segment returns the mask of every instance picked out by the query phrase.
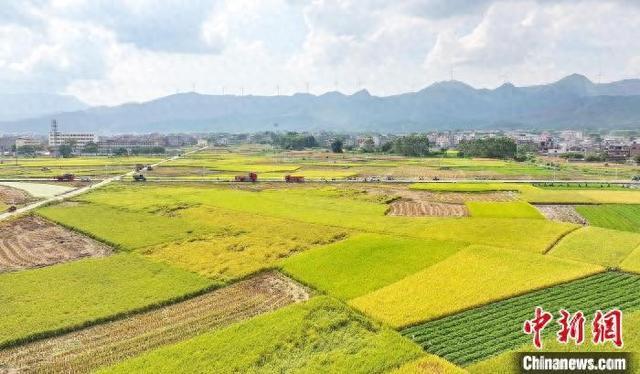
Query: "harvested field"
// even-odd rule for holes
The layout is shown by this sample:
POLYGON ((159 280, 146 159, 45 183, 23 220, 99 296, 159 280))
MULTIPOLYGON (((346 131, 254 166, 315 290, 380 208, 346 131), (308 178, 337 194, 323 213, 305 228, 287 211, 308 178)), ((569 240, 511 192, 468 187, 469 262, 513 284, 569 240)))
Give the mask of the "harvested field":
POLYGON ((30 194, 23 190, 6 186, 0 186, 0 201, 8 205, 22 205, 35 199, 30 195, 30 194))
POLYGON ((407 199, 399 199, 389 204, 390 208, 388 215, 395 216, 429 216, 452 217, 460 217, 468 215, 468 210, 464 205, 443 203, 427 202, 418 201, 407 199))
POLYGON ((419 194, 423 196, 423 200, 426 200, 447 203, 464 204, 465 202, 474 201, 502 202, 506 202, 518 200, 518 193, 513 191, 506 191, 484 192, 477 193, 469 192, 434 192, 420 191, 419 194))
POLYGON ((587 223, 586 219, 576 211, 575 207, 571 205, 534 205, 547 219, 552 220, 584 225, 588 224, 587 223))
POLYGON ((69 230, 38 217, 29 216, 4 223, 0 227, 0 273, 5 272, 46 266, 86 257, 100 257, 108 255, 112 252, 111 248, 92 239, 69 230))
POLYGON ((188 339, 204 332, 210 331, 299 301, 307 300, 309 295, 306 289, 277 272, 268 272, 192 299, 125 319, 96 326, 60 336, 0 351, 0 368, 4 367, 17 370, 21 372, 78 373, 90 372, 99 367, 112 364, 155 348, 188 339))
POLYGON ((406 199, 425 202, 433 202, 451 204, 463 204, 469 201, 478 201, 505 202, 518 200, 519 195, 518 192, 512 191, 475 192, 434 192, 430 191, 406 188, 405 186, 400 187, 396 186, 389 186, 377 187, 367 187, 363 189, 372 194, 380 194, 396 196, 406 199))

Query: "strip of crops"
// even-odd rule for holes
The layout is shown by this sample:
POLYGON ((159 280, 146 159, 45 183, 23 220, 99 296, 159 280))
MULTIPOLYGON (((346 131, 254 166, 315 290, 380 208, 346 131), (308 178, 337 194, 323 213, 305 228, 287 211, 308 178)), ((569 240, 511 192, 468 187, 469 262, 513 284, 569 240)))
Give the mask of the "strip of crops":
POLYGON ((5 368, 31 372, 62 373, 80 373, 89 372, 101 366, 112 364, 155 348, 188 339, 201 333, 222 327, 284 306, 308 298, 307 290, 278 273, 264 273, 225 288, 176 304, 124 319, 96 326, 50 339, 46 339, 9 349, 0 350, 0 372, 5 368))
POLYGON ((590 225, 619 230, 635 232, 640 232, 640 205, 609 204, 599 205, 579 206, 575 209, 586 218, 590 225))
MULTIPOLYGON (((525 320, 530 319, 536 306, 542 306, 545 310, 555 314, 563 308, 573 312, 581 309, 589 319, 598 309, 605 310, 617 307, 626 312, 640 307, 640 276, 617 272, 608 272, 497 302, 427 323, 402 330, 402 334, 412 339, 426 350, 459 365, 468 365, 472 363, 531 342, 531 337, 522 332, 522 325, 525 320)), ((557 331, 558 325, 554 322, 543 331, 549 336, 557 331)))

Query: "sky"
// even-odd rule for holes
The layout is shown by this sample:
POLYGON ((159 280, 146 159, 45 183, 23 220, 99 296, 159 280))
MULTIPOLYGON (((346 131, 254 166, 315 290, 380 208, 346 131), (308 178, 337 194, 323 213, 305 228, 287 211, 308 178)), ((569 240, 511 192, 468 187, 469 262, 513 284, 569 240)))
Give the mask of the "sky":
POLYGON ((584 74, 596 83, 640 77, 640 1, 606 0, 190 0, 3 0, 0 9, 0 94, 38 92, 73 95, 91 105, 113 105, 134 101, 144 101, 171 94, 193 91, 209 94, 289 95, 298 92, 322 93, 335 90, 349 94, 365 88, 375 95, 383 96, 418 90, 432 83, 453 78, 478 87, 494 88, 508 81, 520 86, 552 82, 572 73, 584 74))

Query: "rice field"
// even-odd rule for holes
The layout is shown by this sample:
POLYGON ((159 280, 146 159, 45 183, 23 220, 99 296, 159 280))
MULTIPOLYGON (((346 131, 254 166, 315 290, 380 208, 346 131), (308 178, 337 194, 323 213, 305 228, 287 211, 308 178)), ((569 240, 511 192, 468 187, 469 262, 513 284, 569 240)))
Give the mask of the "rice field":
MULTIPOLYGON (((582 310, 587 318, 591 318, 596 310, 608 310, 612 308, 621 308, 625 314, 640 309, 640 276, 616 272, 606 272, 585 278, 490 304, 450 316, 402 330, 402 334, 421 345, 426 351, 444 358, 456 364, 465 366, 492 356, 527 345, 531 351, 531 336, 522 333, 522 323, 533 315, 535 306, 540 306, 556 315, 563 308, 572 312, 582 310)), ((557 324, 552 324, 544 332, 546 337, 552 337, 557 331, 557 324)))
POLYGON ((97 373, 128 373, 142 371, 158 373, 196 372, 236 373, 241 372, 285 372, 289 373, 318 372, 382 373, 423 356, 421 349, 395 332, 380 326, 355 313, 339 302, 325 297, 316 297, 307 302, 286 307, 272 313, 263 315, 219 331, 209 332, 179 343, 155 350, 99 371, 97 373))
MULTIPOLYGON (((409 186, 398 183, 219 184, 202 182, 176 183, 155 182, 143 183, 120 182, 36 211, 36 221, 52 220, 62 232, 81 237, 100 246, 110 245, 110 256, 80 259, 36 269, 20 269, 0 275, 0 305, 11 305, 0 317, 0 359, 4 367, 53 372, 136 372, 203 372, 430 372, 453 373, 493 360, 529 341, 521 331, 522 316, 532 314, 532 303, 548 301, 553 308, 573 292, 577 308, 596 308, 611 289, 612 301, 633 309, 637 298, 636 275, 606 270, 617 269, 640 273, 640 233, 598 227, 586 213, 590 227, 575 219, 581 208, 601 208, 594 216, 613 217, 632 226, 638 190, 556 189, 525 184, 481 183, 422 183, 409 186), (494 329, 487 320, 499 323, 494 313, 504 313, 519 326, 504 323, 494 329), (573 211, 573 203, 600 203, 609 201, 622 202, 618 205, 580 206, 573 211), (549 202, 549 208, 530 205, 537 201, 549 202), (489 332, 469 337, 477 329, 489 332)), ((417 159, 376 155, 334 155, 315 151, 278 153, 254 150, 198 153, 155 170, 157 177, 194 177, 203 168, 207 179, 259 170, 259 178, 293 172, 320 178, 339 178, 343 175, 398 175, 404 172, 503 175, 513 172, 546 175, 534 165, 491 160, 447 159, 417 159)), ((30 237, 7 232, 10 248, 46 247, 24 241, 30 237)))
POLYGON ((472 202, 467 202, 466 204, 471 216, 476 217, 501 218, 517 218, 540 219, 544 218, 538 210, 537 210, 531 205, 525 202, 479 202, 476 201, 472 202))
POLYGON ((458 219, 441 219, 424 227, 418 236, 436 240, 447 240, 460 241, 472 244, 482 245, 539 253, 546 253, 560 238, 579 226, 575 225, 549 221, 541 219, 527 219, 483 218, 469 217, 458 219), (528 238, 524 242, 522 238, 528 238))
POLYGON ((373 291, 394 282, 443 260, 464 246, 460 243, 431 241, 372 234, 361 234, 338 243, 311 250, 291 257, 283 261, 283 270, 302 282, 328 294, 343 299, 350 299, 373 291))
POLYGON ((0 298, 5 306, 10 300, 10 307, 3 310, 0 320, 0 347, 36 339, 57 334, 129 314, 133 312, 184 297, 189 294, 198 293, 215 285, 213 282, 202 277, 158 263, 152 262, 131 254, 119 254, 101 258, 86 259, 44 268, 0 274, 0 298))
POLYGON ((601 205, 597 205, 579 206, 575 209, 587 220, 590 225, 606 228, 640 233, 640 205, 626 205, 605 204, 601 205))
POLYGON ((58 175, 68 173, 74 174, 78 176, 87 176, 95 178, 101 178, 116 175, 120 175, 132 170, 136 164, 155 164, 164 157, 133 157, 81 156, 83 157, 61 158, 44 157, 32 158, 18 158, 17 163, 13 161, 9 163, 0 164, 0 178, 14 178, 18 177, 33 178, 52 178, 58 175))
POLYGON ((380 289, 354 299, 348 303, 374 319, 380 320, 396 328, 400 328, 439 318, 492 302, 550 286, 603 271, 601 266, 561 259, 522 251, 473 246, 462 250, 425 269, 380 289))
POLYGON ((88 373, 102 366, 110 365, 153 349, 194 337, 199 334, 216 330, 263 313, 278 309, 292 303, 307 300, 309 296, 307 290, 277 273, 265 273, 224 288, 171 305, 144 313, 59 336, 0 351, 0 361, 7 369, 28 372, 67 373, 88 373))
POLYGON ((278 218, 269 218, 220 208, 198 207, 184 212, 181 217, 190 222, 206 222, 210 233, 197 238, 175 241, 145 248, 140 252, 147 256, 185 270, 198 273, 204 276, 224 282, 245 276, 265 268, 275 267, 282 259, 313 248, 340 241, 347 237, 351 231, 339 228, 278 218))
POLYGON ((640 248, 636 248, 620 263, 620 267, 622 270, 636 273, 640 273, 640 248))
POLYGON ((549 253, 551 256, 592 263, 611 268, 617 268, 624 259, 633 251, 640 246, 640 234, 625 232, 594 227, 585 227, 570 233, 561 240, 549 253))
POLYGON ((435 373, 442 374, 463 374, 467 372, 463 369, 435 355, 427 355, 427 356, 412 362, 406 364, 392 372, 392 374, 418 374, 422 373, 425 374, 435 373))

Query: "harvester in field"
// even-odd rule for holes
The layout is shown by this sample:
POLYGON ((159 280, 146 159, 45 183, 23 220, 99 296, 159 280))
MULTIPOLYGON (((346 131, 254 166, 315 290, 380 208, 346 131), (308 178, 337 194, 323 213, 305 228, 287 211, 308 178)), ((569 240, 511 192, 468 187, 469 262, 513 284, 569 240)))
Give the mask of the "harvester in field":
POLYGON ((257 182, 257 174, 253 172, 252 172, 247 175, 236 175, 235 177, 235 181, 238 182, 257 182))
POLYGON ((305 181, 304 176, 288 175, 286 175, 285 178, 285 182, 288 183, 302 183, 305 181))
POLYGON ((73 174, 67 174, 69 173, 61 175, 55 177, 54 179, 59 182, 71 182, 75 180, 75 175, 73 174))

